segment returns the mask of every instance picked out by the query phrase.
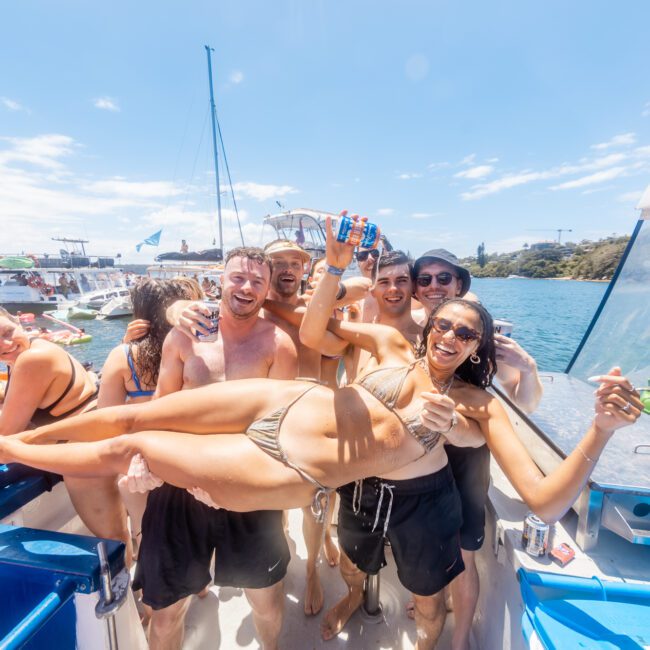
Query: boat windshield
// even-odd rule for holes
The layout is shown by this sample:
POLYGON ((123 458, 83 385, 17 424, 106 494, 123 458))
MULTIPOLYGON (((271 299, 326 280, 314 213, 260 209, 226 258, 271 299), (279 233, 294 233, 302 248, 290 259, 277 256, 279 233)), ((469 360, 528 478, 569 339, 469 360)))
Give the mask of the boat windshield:
POLYGON ((637 386, 646 386, 650 377, 650 221, 647 216, 638 225, 625 261, 610 289, 606 294, 577 355, 569 366, 568 373, 582 379, 605 373, 615 365, 620 365, 624 374, 637 386))

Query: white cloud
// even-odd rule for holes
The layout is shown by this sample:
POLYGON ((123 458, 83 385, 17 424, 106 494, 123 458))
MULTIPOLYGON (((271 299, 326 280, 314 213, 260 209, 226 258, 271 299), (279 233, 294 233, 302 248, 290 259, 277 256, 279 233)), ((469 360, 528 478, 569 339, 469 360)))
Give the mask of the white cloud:
POLYGON ((229 82, 236 85, 242 83, 244 79, 244 75, 242 71, 236 70, 229 75, 229 82))
POLYGON ((450 162, 445 161, 441 162, 431 163, 427 165, 427 169, 433 171, 437 169, 439 169, 446 168, 450 166, 450 162))
POLYGON ((598 172, 578 179, 553 186, 549 189, 556 190, 561 190, 578 188, 596 184, 610 180, 619 176, 625 172, 625 167, 615 167, 610 169, 598 172))
POLYGON ((395 210, 391 208, 381 208, 376 211, 377 216, 389 216, 393 214, 394 214, 395 210))
POLYGON ((28 110, 18 102, 14 100, 7 97, 0 97, 0 103, 7 109, 11 111, 26 111, 28 110))
POLYGON ((251 182, 238 182, 233 185, 233 190, 237 193, 247 196, 261 202, 271 199, 279 198, 291 194, 299 193, 297 189, 289 185, 282 185, 262 184, 251 182))
POLYGON ((650 159, 650 146, 638 147, 627 153, 613 153, 594 158, 583 158, 576 164, 566 163, 544 170, 538 171, 527 169, 506 174, 492 181, 475 185, 460 195, 463 200, 476 200, 508 189, 538 181, 547 180, 591 172, 598 172, 604 168, 622 169, 614 172, 608 170, 603 174, 595 174, 585 177, 592 180, 576 179, 579 184, 575 185, 569 183, 557 185, 550 189, 567 189, 597 183, 614 178, 625 173, 641 169, 648 163, 644 162, 650 159), (613 168, 614 164, 619 167, 613 168))
POLYGON ((620 202, 627 203, 632 203, 636 204, 641 198, 643 194, 643 191, 633 191, 627 192, 619 195, 616 199, 620 202))
POLYGON ((631 132, 630 133, 620 134, 615 136, 609 141, 597 144, 591 146, 592 149, 599 150, 604 150, 615 147, 630 145, 634 144, 636 141, 636 134, 631 132))
POLYGON ((408 172, 410 173, 402 173, 398 174, 396 178, 400 180, 408 180, 417 179, 422 177, 422 173, 412 173, 408 172))
POLYGON ((476 155, 477 154, 473 153, 466 156, 460 161, 460 165, 469 165, 473 164, 476 158, 476 155))
POLYGON ((646 102, 646 103, 642 112, 642 116, 645 117, 650 117, 650 102, 646 102))
POLYGON ((58 134, 47 134, 30 138, 1 137, 0 141, 9 142, 11 148, 0 151, 0 165, 5 165, 12 162, 26 163, 45 168, 52 169, 62 168, 62 164, 59 159, 70 155, 78 146, 72 138, 58 134))
POLYGON ((121 110, 119 106, 116 101, 112 98, 107 96, 103 96, 95 99, 93 103, 96 108, 113 112, 118 112, 121 110))
POLYGON ((490 165, 478 165, 462 171, 454 175, 454 177, 458 178, 477 179, 482 178, 491 174, 494 168, 490 165))

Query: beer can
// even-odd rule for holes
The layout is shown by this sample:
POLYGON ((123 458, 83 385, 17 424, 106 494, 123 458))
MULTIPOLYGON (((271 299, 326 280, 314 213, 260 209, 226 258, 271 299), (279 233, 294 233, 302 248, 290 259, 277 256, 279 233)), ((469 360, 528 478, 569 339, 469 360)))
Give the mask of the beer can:
POLYGON ((511 337, 514 326, 511 322, 504 320, 495 318, 493 321, 493 328, 495 334, 501 334, 507 337, 511 337))
POLYGON ((364 220, 355 220, 347 216, 343 216, 338 218, 335 228, 336 241, 366 248, 374 248, 378 242, 380 233, 378 227, 374 224, 364 220))
POLYGON ((201 342, 211 342, 217 340, 218 336, 218 329, 220 310, 219 303, 214 301, 205 301, 204 304, 210 311, 208 317, 210 321, 210 326, 207 333, 196 330, 196 338, 201 342))
POLYGON ((539 557, 545 555, 548 547, 550 532, 550 526, 544 522, 538 517, 532 513, 528 513, 523 522, 522 541, 522 547, 530 556, 539 557))

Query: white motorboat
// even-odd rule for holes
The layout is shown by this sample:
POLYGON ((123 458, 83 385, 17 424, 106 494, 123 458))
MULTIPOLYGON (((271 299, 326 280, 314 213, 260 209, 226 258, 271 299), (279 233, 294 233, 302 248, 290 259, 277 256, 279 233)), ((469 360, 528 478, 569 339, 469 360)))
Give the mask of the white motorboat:
POLYGON ((58 255, 31 255, 27 256, 7 255, 0 255, 0 303, 11 312, 22 311, 33 313, 42 313, 47 310, 67 309, 78 304, 83 307, 88 306, 83 298, 90 293, 126 289, 126 277, 120 268, 115 266, 115 260, 111 257, 86 256, 84 245, 88 241, 65 238, 52 238, 71 246, 71 250, 61 249, 58 255))
POLYGON ((110 300, 102 306, 97 315, 97 320, 102 320, 118 318, 131 316, 133 313, 133 307, 130 295, 126 296, 118 296, 110 300))

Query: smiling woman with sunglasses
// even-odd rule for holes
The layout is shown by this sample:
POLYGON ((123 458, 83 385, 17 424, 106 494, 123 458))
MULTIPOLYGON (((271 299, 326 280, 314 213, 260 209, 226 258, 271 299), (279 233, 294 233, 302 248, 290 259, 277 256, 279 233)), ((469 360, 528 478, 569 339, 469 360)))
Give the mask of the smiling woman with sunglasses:
MULTIPOLYGON (((425 331, 420 360, 414 358, 409 342, 391 327, 330 320, 341 272, 352 261, 352 247, 335 242, 328 223, 327 272, 317 287, 307 312, 327 325, 326 336, 369 349, 377 365, 344 389, 329 388, 310 381, 235 380, 170 394, 153 402, 103 409, 0 441, 0 462, 20 462, 51 471, 78 476, 108 476, 126 472, 133 455, 142 454, 153 473, 174 486, 205 491, 216 505, 235 511, 294 508, 311 504, 315 514, 322 514, 332 489, 365 477, 387 474, 428 454, 435 455, 440 472, 448 473, 443 441, 447 439, 458 445, 478 445, 485 439, 501 467, 532 510, 548 521, 556 520, 572 505, 592 470, 598 456, 614 431, 637 420, 643 407, 630 383, 614 371, 597 393, 594 422, 577 447, 547 478, 542 475, 513 431, 503 407, 486 390, 496 369, 491 317, 483 307, 463 300, 450 300, 434 311, 425 331), (62 440, 98 441, 64 445, 24 443, 62 440)), ((441 573, 434 587, 418 589, 424 597, 438 591, 463 568, 457 537, 460 521, 453 487, 443 493, 450 515, 430 522, 425 530, 447 545, 441 573)), ((419 649, 432 648, 439 632, 427 626, 426 615, 416 608, 419 649)), ((414 579, 428 576, 422 570, 414 579)))

